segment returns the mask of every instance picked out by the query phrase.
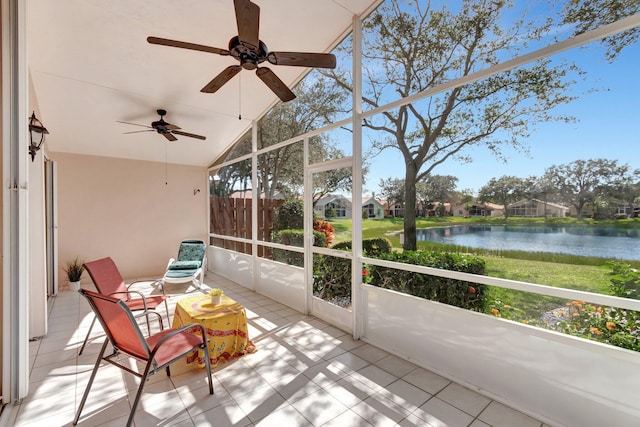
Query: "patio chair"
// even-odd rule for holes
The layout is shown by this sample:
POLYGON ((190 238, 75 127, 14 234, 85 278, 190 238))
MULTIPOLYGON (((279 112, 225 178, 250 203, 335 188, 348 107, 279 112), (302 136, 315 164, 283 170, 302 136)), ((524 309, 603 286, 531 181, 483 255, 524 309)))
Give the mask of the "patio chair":
POLYGON ((160 314, 152 311, 146 311, 134 316, 125 302, 121 299, 83 289, 78 291, 85 297, 102 325, 107 336, 102 346, 72 424, 77 424, 98 370, 103 360, 120 368, 136 376, 141 379, 135 398, 131 406, 131 410, 126 426, 132 425, 134 416, 145 385, 150 377, 164 368, 170 377, 170 365, 195 349, 201 349, 204 353, 209 386, 209 394, 214 394, 207 342, 204 326, 197 324, 192 324, 179 328, 165 329, 145 338, 138 325, 136 318, 142 316, 149 317, 152 313, 160 318, 160 314), (121 355, 128 356, 145 364, 143 373, 130 367, 126 361, 121 363, 119 359, 121 355), (105 357, 104 353, 110 342, 113 348, 113 352, 105 357))
MULTIPOLYGON (((142 311, 155 310, 164 301, 168 325, 170 324, 169 319, 169 310, 167 302, 168 296, 164 295, 164 288, 162 288, 163 295, 151 296, 145 296, 140 292, 130 289, 131 286, 142 281, 133 282, 127 285, 124 281, 115 263, 109 256, 98 260, 83 263, 85 268, 89 274, 98 292, 107 295, 114 295, 123 301, 131 311, 142 311)), ((87 343, 96 319, 94 318, 91 324, 84 341, 78 354, 81 355, 87 343)), ((150 324, 147 316, 147 325, 148 333, 151 334, 150 324)), ((160 324, 162 330, 162 321, 160 317, 160 324)))
POLYGON ((163 283, 182 283, 191 281, 196 288, 200 288, 203 282, 206 269, 206 254, 207 246, 203 240, 183 240, 180 245, 177 259, 171 258, 168 263, 166 272, 162 280, 163 283))

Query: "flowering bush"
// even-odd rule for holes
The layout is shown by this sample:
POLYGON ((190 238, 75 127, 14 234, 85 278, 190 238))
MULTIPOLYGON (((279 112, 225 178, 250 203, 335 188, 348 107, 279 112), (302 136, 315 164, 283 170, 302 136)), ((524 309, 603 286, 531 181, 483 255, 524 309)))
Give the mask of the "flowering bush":
POLYGON ((631 350, 640 351, 640 313, 634 311, 588 304, 581 301, 573 301, 567 304, 569 316, 564 322, 560 322, 561 331, 569 334, 606 343, 631 350))
POLYGON ((371 282, 371 277, 369 268, 367 265, 363 265, 362 274, 362 283, 363 283, 367 284, 371 282))
POLYGON ((326 237, 326 242, 325 247, 329 247, 333 241, 335 235, 335 231, 333 226, 327 221, 320 219, 315 219, 313 223, 313 230, 323 233, 326 237))

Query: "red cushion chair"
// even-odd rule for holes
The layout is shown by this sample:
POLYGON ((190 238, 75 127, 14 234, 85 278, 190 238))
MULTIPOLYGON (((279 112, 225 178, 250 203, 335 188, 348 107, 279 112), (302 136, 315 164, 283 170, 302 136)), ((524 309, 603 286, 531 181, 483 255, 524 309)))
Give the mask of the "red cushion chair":
MULTIPOLYGON (((127 285, 124 281, 115 263, 109 256, 98 260, 84 263, 85 268, 89 274, 98 292, 105 295, 111 295, 116 297, 123 301, 131 311, 141 311, 155 310, 158 306, 164 302, 165 306, 168 325, 169 325, 169 311, 167 301, 167 297, 164 293, 164 288, 161 287, 163 295, 153 296, 145 296, 139 292, 129 288, 138 282, 133 282, 127 285)), ((95 322, 94 318, 79 352, 80 356, 81 355, 88 341, 90 334, 95 322)), ((151 333, 148 317, 147 322, 148 333, 151 333)), ((162 328, 162 321, 160 317, 161 330, 162 328)), ((162 282, 156 282, 161 286, 162 282)))
POLYGON ((153 311, 146 311, 134 316, 124 300, 99 293, 81 289, 79 293, 86 298, 107 335, 97 359, 88 383, 73 421, 73 425, 77 424, 97 372, 103 360, 120 368, 136 376, 141 379, 136 396, 131 406, 131 411, 126 426, 132 425, 136 409, 140 399, 145 385, 149 377, 164 369, 170 377, 170 365, 195 349, 203 349, 209 386, 209 394, 214 394, 207 342, 204 326, 197 324, 192 324, 179 328, 173 328, 162 330, 145 338, 138 325, 136 317, 143 316, 148 317, 154 313, 160 320, 160 314, 153 311), (129 365, 121 364, 118 358, 122 355, 128 356, 146 364, 143 373, 132 369, 129 365), (105 350, 110 342, 114 350, 111 354, 104 356, 105 350))

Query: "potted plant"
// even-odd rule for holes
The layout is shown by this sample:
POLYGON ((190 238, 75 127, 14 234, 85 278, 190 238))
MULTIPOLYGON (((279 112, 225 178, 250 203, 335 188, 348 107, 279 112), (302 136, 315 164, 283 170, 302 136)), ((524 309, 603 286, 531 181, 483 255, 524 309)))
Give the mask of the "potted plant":
POLYGON ((209 291, 209 294, 211 298, 211 304, 213 305, 217 305, 221 303, 221 300, 223 293, 222 289, 216 288, 214 288, 209 291))
POLYGON ((80 288, 80 280, 82 275, 84 271, 84 267, 83 262, 76 257, 75 259, 68 261, 63 269, 67 275, 67 278, 71 288, 75 291, 78 291, 80 288))

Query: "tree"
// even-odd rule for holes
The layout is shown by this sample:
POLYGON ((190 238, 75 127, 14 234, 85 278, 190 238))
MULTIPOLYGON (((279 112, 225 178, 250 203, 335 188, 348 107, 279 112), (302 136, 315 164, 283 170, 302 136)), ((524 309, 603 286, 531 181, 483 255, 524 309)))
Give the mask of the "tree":
POLYGON ((636 208, 640 202, 640 170, 628 170, 612 184, 613 197, 618 200, 622 201, 625 205, 629 207, 630 217, 635 217, 635 212, 636 208))
MULTIPOLYGON (((363 125, 387 136, 376 144, 379 150, 390 148, 401 150, 405 166, 404 250, 416 250, 416 183, 433 173, 435 168, 449 159, 469 161, 463 149, 481 144, 500 156, 504 144, 522 148, 522 139, 528 136, 529 127, 540 121, 567 120, 571 118, 552 115, 553 107, 572 101, 569 89, 573 82, 569 76, 576 68, 565 63, 554 63, 546 58, 531 65, 497 74, 480 81, 448 90, 427 100, 397 107, 365 121, 363 125)), ((363 23, 363 102, 372 109, 387 104, 392 93, 403 98, 500 62, 507 54, 514 55, 529 41, 550 31, 550 21, 540 26, 518 20, 505 29, 499 25, 511 6, 510 2, 490 0, 479 1, 463 0, 459 12, 454 14, 446 5, 437 10, 429 3, 412 1, 388 0, 363 23)), ((326 71, 343 89, 352 90, 348 72, 326 71)))
MULTIPOLYGON (((564 22, 575 26, 574 34, 580 34, 585 32, 617 21, 628 16, 631 16, 640 12, 640 1, 636 0, 572 0, 565 2, 563 11, 564 22)), ((624 47, 635 43, 640 35, 640 27, 635 27, 625 31, 605 38, 603 42, 607 48, 605 55, 608 60, 613 61, 624 47)))
MULTIPOLYGON (((299 96, 293 101, 276 105, 260 121, 258 127, 258 149, 265 148, 321 127, 331 122, 340 109, 346 95, 321 76, 315 79, 305 79, 298 87, 299 96)), ((258 171, 260 187, 266 198, 272 198, 278 190, 288 197, 293 196, 292 192, 302 187, 303 177, 303 150, 302 143, 294 143, 267 152, 258 156, 258 171)), ((323 160, 341 157, 345 154, 334 147, 328 137, 321 135, 315 138, 312 155, 323 160)), ((331 179, 334 186, 329 192, 336 191, 344 186, 343 180, 331 179)), ((251 137, 249 133, 241 143, 250 147, 251 137)))
POLYGON ((563 200, 574 207, 577 212, 577 217, 581 219, 583 215, 583 209, 587 204, 595 206, 598 198, 607 196, 612 193, 614 183, 619 181, 628 171, 628 165, 619 166, 617 160, 597 159, 579 160, 564 165, 554 165, 546 169, 544 178, 551 181, 563 200))
POLYGON ((395 216, 395 212, 392 207, 397 204, 403 205, 405 201, 405 185, 404 180, 396 178, 388 178, 386 179, 381 179, 380 182, 379 187, 383 198, 386 199, 390 213, 395 216))
POLYGON ((508 218, 508 205, 516 201, 522 197, 524 193, 524 183, 523 179, 513 176, 503 176, 499 178, 493 178, 484 186, 480 189, 478 197, 481 202, 490 202, 502 205, 504 218, 508 218))
POLYGON ((443 211, 444 207, 443 203, 447 202, 455 190, 458 178, 450 175, 434 175, 428 176, 423 181, 416 183, 416 196, 424 210, 428 206, 433 206, 437 201, 442 208, 441 211, 443 211))
POLYGON ((547 203, 555 199, 557 192, 551 179, 546 174, 541 177, 531 176, 523 180, 523 186, 524 196, 532 199, 536 199, 542 201, 544 205, 544 217, 547 218, 547 203))

